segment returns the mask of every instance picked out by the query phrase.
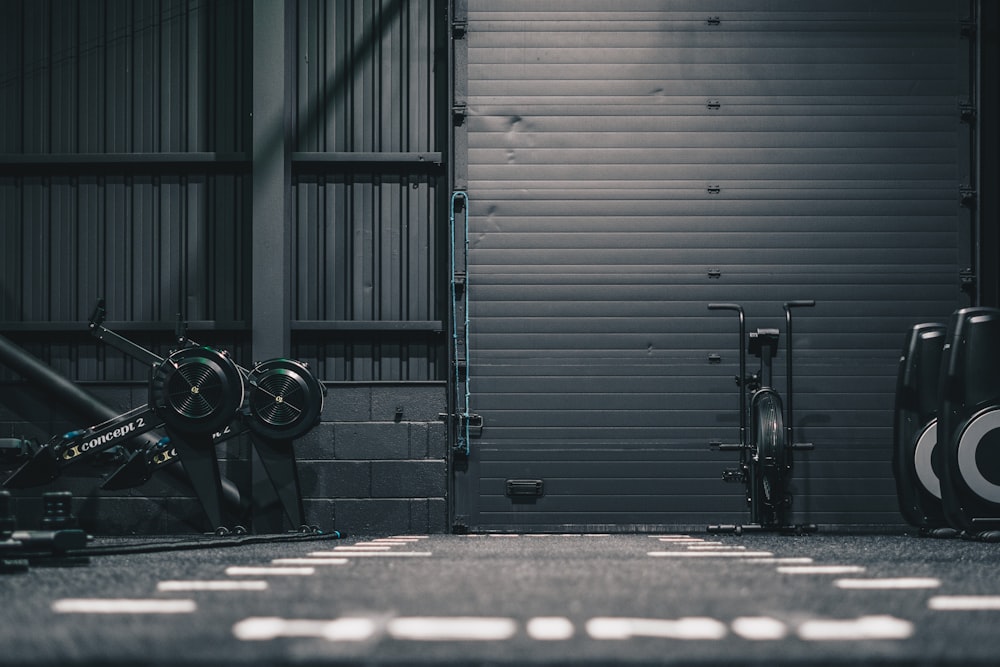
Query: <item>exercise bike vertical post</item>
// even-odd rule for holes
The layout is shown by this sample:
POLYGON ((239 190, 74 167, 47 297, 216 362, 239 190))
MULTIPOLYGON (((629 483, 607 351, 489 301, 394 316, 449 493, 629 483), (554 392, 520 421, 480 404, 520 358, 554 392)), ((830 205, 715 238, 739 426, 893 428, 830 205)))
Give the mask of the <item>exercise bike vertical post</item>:
POLYGON ((739 304, 729 303, 709 303, 708 310, 733 310, 737 312, 739 320, 739 375, 736 380, 739 387, 738 405, 739 419, 739 431, 740 435, 739 442, 741 449, 741 463, 744 459, 747 435, 746 394, 746 353, 743 342, 746 338, 744 309, 739 304))
POLYGON ((794 395, 793 386, 793 335, 791 310, 795 308, 815 306, 815 300, 797 300, 783 303, 785 313, 787 342, 786 347, 786 373, 787 395, 787 443, 791 449, 810 450, 814 448, 811 443, 796 443, 793 436, 795 423, 794 419, 793 402, 794 395))

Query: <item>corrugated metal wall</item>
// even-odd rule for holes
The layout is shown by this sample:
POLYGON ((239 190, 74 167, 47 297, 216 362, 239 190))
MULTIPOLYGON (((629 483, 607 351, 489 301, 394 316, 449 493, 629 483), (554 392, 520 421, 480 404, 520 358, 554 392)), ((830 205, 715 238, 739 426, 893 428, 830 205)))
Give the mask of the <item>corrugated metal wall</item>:
POLYGON ((298 37, 295 63, 297 152, 293 154, 295 227, 293 328, 300 328, 298 356, 312 357, 325 378, 340 380, 432 380, 444 378, 442 284, 446 248, 441 245, 442 136, 439 112, 444 73, 435 59, 435 44, 441 37, 434 3, 387 0, 379 2, 302 2, 298 7, 298 37))
MULTIPOLYGON (((0 209, 4 255, 0 321, 7 332, 81 330, 98 296, 107 297, 110 320, 134 328, 171 331, 177 312, 230 347, 246 342, 252 305, 251 280, 250 250, 251 4, 239 2, 91 0, 80 2, 9 2, 0 6, 5 39, 0 40, 0 209)), ((297 22, 289 73, 292 78, 293 257, 286 267, 278 255, 267 269, 293 274, 293 353, 311 362, 325 380, 442 380, 445 376, 442 296, 446 246, 442 246, 442 122, 438 109, 447 81, 435 60, 441 37, 434 3, 376 0, 364 2, 301 2, 291 8, 297 22)), ((95 371, 65 368, 74 379, 138 379, 95 371)), ((79 357, 90 360, 95 352, 87 347, 79 357)), ((44 345, 34 350, 48 359, 44 345)))
POLYGON ((816 452, 797 455, 796 519, 826 524, 899 524, 890 465, 894 382, 901 335, 912 323, 946 317, 959 303, 959 101, 967 83, 959 25, 963 10, 951 1, 722 2, 644 1, 611 7, 599 2, 470 0, 468 46, 471 331, 473 407, 486 424, 473 446, 468 523, 472 529, 544 529, 579 526, 731 523, 747 519, 740 486, 721 483, 721 471, 735 463, 735 455, 709 452, 709 440, 737 441, 737 325, 735 315, 707 312, 709 301, 742 302, 751 328, 783 326, 782 301, 815 298, 817 308, 796 313, 796 423, 799 439, 816 443, 816 452), (532 501, 504 497, 507 479, 544 479, 544 496, 532 501))
POLYGON ((79 332, 86 342, 85 323, 98 297, 106 297, 110 319, 134 329, 165 332, 158 341, 168 345, 178 312, 198 328, 237 346, 249 306, 246 282, 248 180, 245 163, 249 137, 247 39, 250 15, 239 2, 185 2, 3 2, 0 90, 0 206, 4 265, 0 319, 4 331, 21 335, 37 353, 74 379, 144 379, 146 370, 118 362, 114 352, 106 365, 92 342, 70 343, 66 352, 54 356, 44 343, 45 332, 79 332))

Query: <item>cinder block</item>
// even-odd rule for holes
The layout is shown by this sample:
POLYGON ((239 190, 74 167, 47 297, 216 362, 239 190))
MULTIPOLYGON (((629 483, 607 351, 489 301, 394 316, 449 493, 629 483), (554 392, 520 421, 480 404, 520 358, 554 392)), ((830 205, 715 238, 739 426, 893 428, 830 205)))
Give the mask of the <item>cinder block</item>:
POLYGON ((372 496, 371 479, 371 463, 366 461, 314 461, 300 464, 298 468, 301 492, 304 498, 368 498, 372 496))
POLYGON ((410 531, 410 513, 411 501, 404 499, 351 499, 334 501, 335 529, 347 535, 380 535, 406 533, 410 531))
POLYGON ((315 460, 332 460, 335 455, 335 425, 330 422, 324 422, 319 424, 303 436, 295 441, 293 446, 296 458, 300 461, 315 460))
POLYGON ((427 432, 427 450, 426 457, 435 459, 446 459, 449 447, 447 431, 447 425, 443 422, 438 421, 426 424, 427 432))
POLYGON ((448 507, 446 498, 429 498, 427 502, 427 508, 428 512, 427 521, 427 528, 426 532, 430 534, 441 534, 450 532, 448 525, 448 507))
POLYGON ((330 532, 336 529, 335 524, 335 505, 336 501, 329 499, 313 499, 305 498, 303 501, 303 508, 305 519, 307 524, 316 526, 321 530, 325 532, 330 532))
POLYGON ((409 461, 373 461, 372 466, 372 496, 376 498, 415 498, 444 497, 447 487, 446 470, 444 461, 422 460, 411 460, 409 461))
POLYGON ((331 383, 327 385, 327 393, 325 397, 321 419, 325 422, 356 421, 367 421, 371 419, 371 391, 370 387, 331 383))
POLYGON ((335 423, 335 458, 342 460, 346 459, 363 460, 406 459, 409 455, 409 425, 405 423, 371 422, 367 423, 335 423))
POLYGON ((376 421, 397 421, 424 422, 436 420, 439 413, 446 412, 447 405, 446 386, 442 384, 424 384, 400 386, 373 387, 372 394, 371 420, 376 421))
POLYGON ((411 508, 410 531, 413 534, 441 534, 447 532, 447 508, 446 501, 442 498, 432 498, 428 499, 411 499, 411 508))

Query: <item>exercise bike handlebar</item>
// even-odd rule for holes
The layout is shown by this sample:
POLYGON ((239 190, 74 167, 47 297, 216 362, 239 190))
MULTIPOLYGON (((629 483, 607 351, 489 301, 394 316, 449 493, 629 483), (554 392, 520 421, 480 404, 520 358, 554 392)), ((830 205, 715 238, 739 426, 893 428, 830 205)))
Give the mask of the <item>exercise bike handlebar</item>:
POLYGON ((746 337, 745 314, 742 306, 734 303, 708 303, 708 310, 733 310, 737 312, 739 320, 739 372, 738 381, 739 389, 740 447, 744 452, 747 441, 747 418, 745 410, 746 402, 746 355, 744 341, 746 337))
POLYGON ((743 312, 743 308, 739 304, 731 303, 712 303, 708 304, 708 310, 735 310, 741 313, 743 312))

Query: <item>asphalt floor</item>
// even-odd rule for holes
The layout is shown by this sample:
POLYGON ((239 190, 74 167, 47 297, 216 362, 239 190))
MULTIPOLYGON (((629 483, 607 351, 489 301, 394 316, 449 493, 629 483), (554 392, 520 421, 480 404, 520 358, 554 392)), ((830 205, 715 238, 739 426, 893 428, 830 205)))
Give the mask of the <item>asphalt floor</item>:
POLYGON ((476 535, 300 537, 93 539, 77 560, 34 559, 26 568, 8 553, 9 572, 0 575, 0 665, 62 666, 101 665, 700 665, 1000 665, 1000 545, 958 539, 930 539, 903 532, 873 535, 832 534, 821 531, 811 535, 711 535, 699 532, 631 535, 476 535))

